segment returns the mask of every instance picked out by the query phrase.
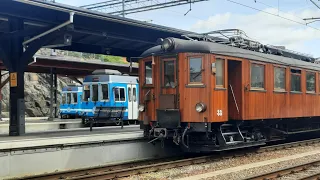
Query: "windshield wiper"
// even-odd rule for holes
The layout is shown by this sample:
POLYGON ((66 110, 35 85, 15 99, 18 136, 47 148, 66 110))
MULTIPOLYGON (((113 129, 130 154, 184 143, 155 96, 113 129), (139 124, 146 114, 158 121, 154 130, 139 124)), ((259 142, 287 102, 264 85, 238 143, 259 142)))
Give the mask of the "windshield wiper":
POLYGON ((201 71, 195 75, 192 79, 193 80, 199 76, 200 75, 201 75, 204 70, 205 69, 201 69, 201 71))

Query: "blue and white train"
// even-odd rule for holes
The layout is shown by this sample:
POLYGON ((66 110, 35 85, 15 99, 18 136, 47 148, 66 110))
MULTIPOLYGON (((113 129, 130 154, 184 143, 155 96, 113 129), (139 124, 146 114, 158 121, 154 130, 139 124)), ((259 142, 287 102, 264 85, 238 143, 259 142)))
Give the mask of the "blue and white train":
POLYGON ((60 105, 60 115, 61 119, 70 118, 75 118, 81 116, 82 112, 81 107, 81 102, 83 90, 83 87, 81 86, 73 86, 69 85, 71 86, 63 87, 62 92, 62 102, 60 105))
POLYGON ((127 123, 134 122, 138 119, 138 88, 138 77, 123 75, 118 71, 112 70, 96 70, 90 75, 85 77, 83 84, 83 97, 82 102, 83 122, 86 123, 92 122, 97 123, 108 123, 110 122, 115 123, 118 125, 123 122, 127 123))

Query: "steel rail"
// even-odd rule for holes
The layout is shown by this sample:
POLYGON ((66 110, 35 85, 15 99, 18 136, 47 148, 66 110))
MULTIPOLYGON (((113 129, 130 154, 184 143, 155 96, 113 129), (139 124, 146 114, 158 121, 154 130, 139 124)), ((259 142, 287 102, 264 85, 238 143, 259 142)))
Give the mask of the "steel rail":
POLYGON ((242 156, 245 154, 264 153, 262 152, 274 151, 280 149, 285 149, 300 146, 313 144, 320 143, 320 138, 308 140, 269 146, 262 147, 258 149, 251 151, 247 149, 227 152, 223 152, 222 154, 218 154, 198 157, 192 158, 176 157, 176 160, 161 159, 153 160, 152 159, 148 160, 132 162, 113 165, 90 168, 58 172, 48 174, 38 175, 21 178, 18 179, 26 179, 30 180, 35 179, 39 180, 44 179, 48 180, 61 179, 70 179, 75 180, 88 179, 86 180, 92 179, 96 180, 103 179, 111 179, 125 177, 145 173, 155 172, 161 170, 172 168, 180 167, 208 162, 215 160, 232 158, 242 156))
MULTIPOLYGON (((281 169, 266 173, 257 175, 252 177, 247 178, 244 180, 264 180, 280 178, 281 177, 292 174, 303 172, 307 170, 312 167, 320 165, 320 160, 317 160, 303 164, 281 169)), ((305 177, 298 179, 300 180, 315 179, 318 177, 320 177, 320 173, 317 174, 308 176, 309 177, 305 177)))
POLYGON ((320 172, 317 173, 306 177, 304 177, 297 180, 319 180, 320 178, 320 172))

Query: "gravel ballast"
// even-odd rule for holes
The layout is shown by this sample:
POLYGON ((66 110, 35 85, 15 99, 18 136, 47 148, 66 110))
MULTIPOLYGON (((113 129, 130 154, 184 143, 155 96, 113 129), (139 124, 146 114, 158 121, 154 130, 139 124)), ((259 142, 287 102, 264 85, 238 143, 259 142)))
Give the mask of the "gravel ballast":
MULTIPOLYGON (((268 152, 258 153, 251 153, 243 156, 225 159, 219 159, 209 162, 201 164, 187 166, 179 168, 174 168, 152 173, 138 175, 122 179, 135 179, 143 180, 156 179, 174 179, 187 177, 191 177, 197 175, 229 168, 239 166, 246 164, 254 163, 293 155, 318 150, 319 154, 313 156, 305 159, 301 158, 295 160, 289 161, 286 163, 289 167, 293 165, 291 164, 304 163, 309 160, 314 160, 319 157, 320 159, 320 144, 315 144, 311 145, 278 150, 268 152)), ((272 168, 281 168, 274 165, 270 165, 270 167, 260 167, 255 169, 249 170, 246 172, 235 173, 235 175, 230 174, 223 176, 216 177, 213 179, 227 179, 229 180, 234 179, 240 179, 245 177, 240 174, 246 174, 245 178, 256 174, 255 172, 259 174, 265 171, 271 172, 276 169, 272 168)), ((278 166, 283 166, 280 162, 278 166)))

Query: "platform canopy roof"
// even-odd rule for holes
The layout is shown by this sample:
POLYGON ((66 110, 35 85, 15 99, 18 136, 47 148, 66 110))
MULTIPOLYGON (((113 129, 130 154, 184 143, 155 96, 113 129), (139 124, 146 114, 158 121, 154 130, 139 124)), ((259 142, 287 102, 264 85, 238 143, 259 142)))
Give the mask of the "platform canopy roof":
MULTIPOLYGON (((110 69, 117 70, 124 74, 137 75, 138 73, 138 65, 133 63, 130 69, 130 63, 126 64, 121 64, 106 62, 102 62, 98 60, 83 60, 79 58, 70 57, 52 56, 36 55, 33 59, 29 64, 25 72, 43 73, 47 73, 47 74, 51 73, 52 68, 58 75, 65 76, 81 77, 92 74, 92 72, 98 69, 110 69)), ((6 70, 6 68, 0 60, 0 70, 6 70)))
POLYGON ((55 3, 51 3, 38 0, 1 0, 0 7, 0 41, 1 39, 1 33, 9 33, 9 25, 8 20, 12 17, 19 18, 24 21, 24 31, 19 34, 27 39, 35 36, 48 30, 64 23, 70 19, 70 13, 74 13, 72 26, 68 32, 72 37, 72 45, 57 48, 59 49, 100 54, 107 54, 126 57, 138 57, 145 50, 155 45, 158 38, 175 37, 179 38, 183 34, 188 34, 190 32, 139 21, 121 17, 106 14, 81 8, 55 3))

